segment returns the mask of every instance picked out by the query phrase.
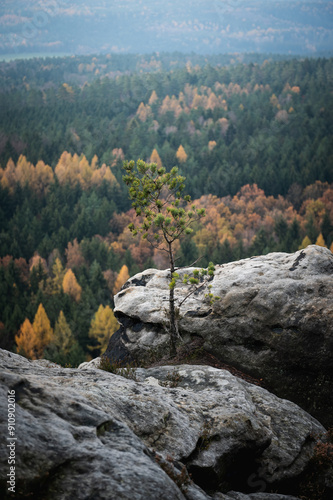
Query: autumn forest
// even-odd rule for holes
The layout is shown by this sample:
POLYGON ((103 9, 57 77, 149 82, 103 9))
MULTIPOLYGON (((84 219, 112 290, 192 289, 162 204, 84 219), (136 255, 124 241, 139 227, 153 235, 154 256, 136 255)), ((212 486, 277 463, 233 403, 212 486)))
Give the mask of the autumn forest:
POLYGON ((157 54, 147 57, 110 56, 53 58, 0 62, 0 346, 34 359, 43 357, 61 364, 74 366, 103 352, 110 336, 119 327, 113 313, 113 298, 129 276, 149 267, 166 268, 168 264, 164 254, 155 249, 139 234, 133 237, 127 226, 136 218, 123 179, 123 161, 141 159, 163 165, 168 171, 176 164, 186 179, 186 189, 196 207, 206 208, 206 218, 194 223, 192 235, 181 237, 177 247, 178 265, 187 265, 200 257, 199 266, 207 266, 209 261, 219 264, 273 251, 292 252, 313 243, 333 249, 333 59, 298 59, 271 57, 220 60, 200 57, 171 54, 157 54))

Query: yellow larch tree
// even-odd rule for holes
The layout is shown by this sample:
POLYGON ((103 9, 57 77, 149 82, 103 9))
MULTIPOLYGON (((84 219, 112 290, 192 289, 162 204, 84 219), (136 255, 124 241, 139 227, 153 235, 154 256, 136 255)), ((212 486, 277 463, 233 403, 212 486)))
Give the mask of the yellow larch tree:
POLYGON ((64 269, 60 259, 56 258, 54 263, 52 267, 53 278, 52 281, 52 292, 55 293, 60 293, 62 289, 63 280, 65 275, 65 269, 64 269))
POLYGON ((124 283, 130 278, 128 268, 126 265, 123 265, 117 277, 113 290, 113 294, 116 295, 119 291, 124 283))
POLYGON ((299 250, 303 249, 312 244, 310 238, 307 236, 305 236, 305 237, 302 241, 301 245, 299 246, 299 250))
POLYGON ((18 353, 27 357, 31 359, 37 359, 37 355, 39 348, 39 342, 35 333, 32 325, 29 319, 25 319, 25 320, 20 329, 18 335, 15 336, 15 341, 17 345, 17 349, 18 353))
POLYGON ((156 163, 159 169, 163 167, 161 159, 156 149, 154 149, 151 155, 150 160, 151 163, 156 163))
POLYGON ((151 114, 151 109, 149 105, 145 106, 143 102, 141 102, 136 113, 136 114, 140 120, 140 121, 145 122, 147 119, 151 114))
POLYGON ((155 90, 154 89, 149 99, 148 103, 150 106, 154 104, 158 99, 158 98, 157 94, 155 90))
POLYGON ((320 233, 315 243, 317 245, 322 247, 326 247, 326 244, 324 239, 322 233, 320 233))
POLYGON ((91 325, 89 332, 89 337, 97 342, 95 346, 89 346, 90 350, 100 349, 102 355, 106 349, 110 338, 116 331, 119 327, 119 323, 116 319, 112 310, 108 305, 106 306, 100 305, 98 310, 95 314, 92 320, 91 325))
POLYGON ((211 151, 215 148, 217 144, 216 141, 209 141, 208 146, 209 151, 211 151))
POLYGON ((64 277, 62 285, 64 293, 68 294, 71 298, 77 302, 79 302, 81 297, 82 289, 77 280, 74 273, 71 269, 68 269, 64 277))
POLYGON ((41 302, 40 303, 32 325, 33 330, 37 338, 36 353, 37 358, 42 358, 44 350, 48 345, 51 341, 53 334, 53 330, 50 323, 49 319, 41 302))
POLYGON ((55 325, 54 331, 51 342, 57 350, 66 356, 69 353, 75 342, 72 332, 69 325, 66 320, 65 315, 61 309, 59 316, 55 325))
POLYGON ((188 157, 188 156, 185 151, 184 147, 181 145, 180 145, 176 153, 176 157, 180 163, 185 163, 188 157))
POLYGON ((8 160, 5 170, 1 169, 1 185, 4 189, 8 189, 11 194, 13 193, 16 187, 17 181, 16 172, 16 168, 14 163, 12 159, 8 160))
POLYGON ((207 101, 206 109, 209 109, 213 110, 217 107, 219 107, 219 100, 213 91, 209 96, 208 100, 207 101))
POLYGON ((48 193, 50 186, 54 181, 54 175, 53 171, 51 167, 40 160, 36 165, 35 170, 35 183, 31 187, 38 196, 43 196, 48 193))

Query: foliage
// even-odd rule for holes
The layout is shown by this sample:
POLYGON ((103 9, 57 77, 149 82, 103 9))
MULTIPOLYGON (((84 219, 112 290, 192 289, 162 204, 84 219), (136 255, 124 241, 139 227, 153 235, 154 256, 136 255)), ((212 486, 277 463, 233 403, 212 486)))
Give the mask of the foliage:
POLYGON ((183 195, 185 177, 178 175, 178 167, 174 167, 167 173, 165 168, 159 166, 155 163, 148 164, 138 159, 136 166, 133 161, 124 163, 125 174, 124 181, 129 188, 130 198, 137 217, 143 216, 138 224, 131 223, 128 227, 134 236, 140 232, 144 239, 148 239, 156 248, 160 248, 167 253, 170 267, 169 304, 170 339, 170 354, 174 355, 176 351, 176 346, 179 336, 176 316, 174 291, 175 285, 175 264, 174 245, 183 233, 189 235, 193 231, 189 226, 205 215, 205 210, 190 204, 191 198, 187 195, 183 195))
POLYGON ((84 354, 83 349, 79 346, 78 342, 74 337, 62 310, 61 310, 55 326, 51 340, 44 352, 44 358, 54 362, 63 366, 77 366, 84 361, 84 354))
POLYGON ((50 343, 53 335, 53 330, 51 327, 50 321, 42 304, 39 304, 38 309, 33 322, 32 327, 35 334, 38 340, 37 353, 37 358, 42 358, 45 347, 50 343))
POLYGON ((124 284, 129 278, 130 277, 129 274, 128 267, 124 264, 120 270, 114 285, 113 290, 113 294, 115 295, 119 292, 121 288, 124 284))
POLYGON ((136 381, 137 379, 135 367, 129 364, 128 363, 126 367, 122 366, 120 361, 114 361, 102 356, 98 367, 102 370, 136 381))
POLYGON ((173 388, 178 387, 182 379, 182 377, 177 369, 175 369, 171 372, 168 372, 164 381, 159 380, 159 385, 166 387, 173 388))
MULTIPOLYGON (((91 354, 89 332, 93 318, 100 306, 113 308, 113 296, 128 277, 149 267, 168 268, 168 253, 150 245, 143 231, 133 238, 128 226, 144 220, 129 203, 126 184, 121 183, 125 158, 150 158, 154 149, 168 174, 177 160, 181 168, 178 175, 187 176, 186 189, 193 198, 195 209, 205 208, 206 218, 193 222, 191 235, 181 234, 173 244, 175 261, 180 268, 202 257, 199 264, 205 269, 211 260, 219 264, 273 251, 292 252, 309 244, 319 243, 333 249, 332 125, 329 110, 333 103, 330 88, 333 59, 275 60, 261 56, 218 56, 208 59, 195 55, 130 56, 126 58, 113 54, 111 58, 89 56, 1 63, 0 128, 0 288, 1 346, 12 350, 26 318, 32 324, 41 303, 54 330, 61 310, 78 345, 80 361, 91 354), (69 268, 73 274, 74 289, 62 285, 69 268), (93 63, 100 72, 97 76, 91 70, 93 63)), ((190 274, 187 285, 176 279, 177 286, 199 286, 189 282, 198 278, 190 274)), ((155 225, 148 238, 153 239, 158 229, 155 225)), ((206 300, 213 300, 208 287, 206 300)))
POLYGON ((89 347, 90 350, 94 350, 99 349, 103 354, 107 347, 110 337, 119 329, 119 324, 115 317, 113 312, 109 306, 104 307, 101 303, 91 323, 91 326, 89 332, 89 337, 95 341, 95 345, 89 347))
POLYGON ((25 318, 25 320, 21 327, 17 336, 15 336, 15 339, 17 346, 18 353, 27 357, 31 359, 37 359, 39 345, 39 341, 29 320, 25 318))
POLYGON ((78 283, 76 279, 75 275, 71 269, 68 269, 65 275, 64 276, 62 285, 64 293, 69 295, 71 298, 77 302, 79 302, 81 297, 82 288, 81 287, 78 283))
POLYGON ((38 359, 43 357, 44 351, 51 341, 53 335, 53 331, 49 320, 42 304, 40 303, 32 325, 28 319, 25 320, 20 329, 19 335, 15 336, 18 352, 23 354, 32 359, 38 359))
MULTIPOLYGON (((234 195, 243 185, 255 183, 268 194, 285 196, 296 182, 304 188, 317 180, 332 182, 332 133, 330 111, 333 98, 330 89, 333 59, 314 59, 273 61, 269 59, 230 65, 230 57, 227 65, 210 65, 201 59, 201 67, 196 65, 173 69, 167 63, 165 71, 124 74, 116 78, 98 78, 105 70, 94 78, 87 74, 72 85, 64 79, 53 85, 45 85, 45 81, 32 80, 29 87, 19 88, 26 76, 31 74, 25 62, 17 65, 22 68, 21 79, 12 67, 8 68, 8 78, 0 95, 0 162, 4 169, 10 158, 16 163, 22 154, 27 158, 24 163, 43 161, 52 168, 54 179, 58 171, 61 182, 76 182, 84 191, 89 187, 99 188, 102 178, 111 190, 120 194, 116 203, 127 203, 121 184, 121 154, 126 158, 150 158, 153 150, 157 151, 162 164, 169 170, 178 160, 187 179, 187 190, 194 199, 209 193, 217 196, 234 195), (73 88, 71 101, 63 90, 64 81, 73 88), (181 145, 188 158, 184 161, 175 157, 181 145), (147 111, 144 121, 137 114, 139 107, 147 111), (96 154, 102 167, 97 167, 96 154), (100 178, 94 182, 94 177, 97 173, 100 178), (88 77, 90 84, 84 85, 88 77), (17 119, 18 108, 21 112, 17 119)), ((48 75, 43 62, 33 61, 34 73, 48 75)), ((71 61, 71 70, 65 76, 73 75, 80 64, 71 61)), ((38 193, 39 189, 31 176, 27 183, 38 193)), ((26 177, 24 168, 21 174, 22 186, 26 177)), ((54 67, 61 73, 62 69, 54 60, 54 67)), ((42 189, 51 189, 47 180, 42 189)))

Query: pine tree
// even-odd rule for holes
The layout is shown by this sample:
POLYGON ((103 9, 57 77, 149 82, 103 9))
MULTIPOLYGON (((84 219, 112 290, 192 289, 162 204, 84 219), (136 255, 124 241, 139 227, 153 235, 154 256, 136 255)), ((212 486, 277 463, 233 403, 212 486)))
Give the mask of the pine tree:
POLYGON ((89 346, 90 350, 100 349, 101 354, 106 350, 110 337, 116 332, 119 327, 119 323, 117 321, 111 308, 107 306, 100 305, 91 323, 91 326, 89 332, 89 337, 95 340, 96 344, 95 346, 89 346))
MULTIPOLYGON (((182 234, 190 234, 193 230, 188 226, 205 215, 204 208, 196 209, 195 205, 189 206, 191 200, 190 196, 183 196, 182 192, 185 187, 183 176, 178 175, 178 168, 174 167, 168 174, 164 167, 160 167, 155 163, 147 164, 140 159, 135 166, 134 161, 123 163, 126 174, 123 179, 128 187, 131 200, 137 216, 143 216, 143 221, 136 226, 132 222, 128 227, 134 236, 140 231, 144 239, 150 239, 153 246, 157 247, 161 244, 169 257, 170 271, 169 298, 170 346, 170 354, 175 356, 176 346, 179 336, 176 313, 174 289, 179 276, 176 272, 174 252, 174 246, 182 234)), ((188 280, 192 284, 200 282, 197 277, 188 280)))

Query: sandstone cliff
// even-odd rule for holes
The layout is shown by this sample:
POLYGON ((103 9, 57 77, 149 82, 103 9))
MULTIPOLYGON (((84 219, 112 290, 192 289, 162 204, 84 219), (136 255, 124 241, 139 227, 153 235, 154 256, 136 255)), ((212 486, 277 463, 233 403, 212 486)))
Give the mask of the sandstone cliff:
POLYGON ((2 498, 32 498, 36 500, 94 499, 125 500, 164 500, 255 499, 278 500, 291 497, 282 494, 303 492, 318 485, 330 494, 330 480, 326 470, 315 477, 312 463, 317 451, 317 441, 325 438, 325 430, 320 423, 293 403, 278 398, 264 389, 246 382, 223 370, 188 365, 142 369, 129 373, 135 380, 97 369, 95 361, 84 365, 79 369, 66 369, 45 361, 31 361, 6 351, 0 351, 1 422, 0 493, 2 498), (8 493, 6 481, 8 472, 7 423, 7 392, 15 394, 16 442, 15 472, 16 490, 13 496, 8 493))
MULTIPOLYGON (((190 346, 194 339, 200 339, 204 350, 212 354, 221 361, 263 381, 264 385, 279 396, 296 402, 327 426, 333 425, 333 259, 333 255, 328 249, 313 245, 293 254, 275 253, 218 266, 211 282, 213 294, 222 298, 211 305, 205 297, 207 286, 191 297, 180 308, 179 328, 184 340, 190 346)), ((106 355, 110 358, 136 360, 140 362, 152 353, 164 353, 167 349, 168 337, 165 327, 168 292, 168 271, 149 269, 129 279, 115 299, 115 312, 122 325, 121 330, 111 338, 106 355)), ((175 293, 182 300, 188 289, 186 285, 178 284, 175 293)), ((192 269, 182 269, 179 274, 189 273, 192 269)))

